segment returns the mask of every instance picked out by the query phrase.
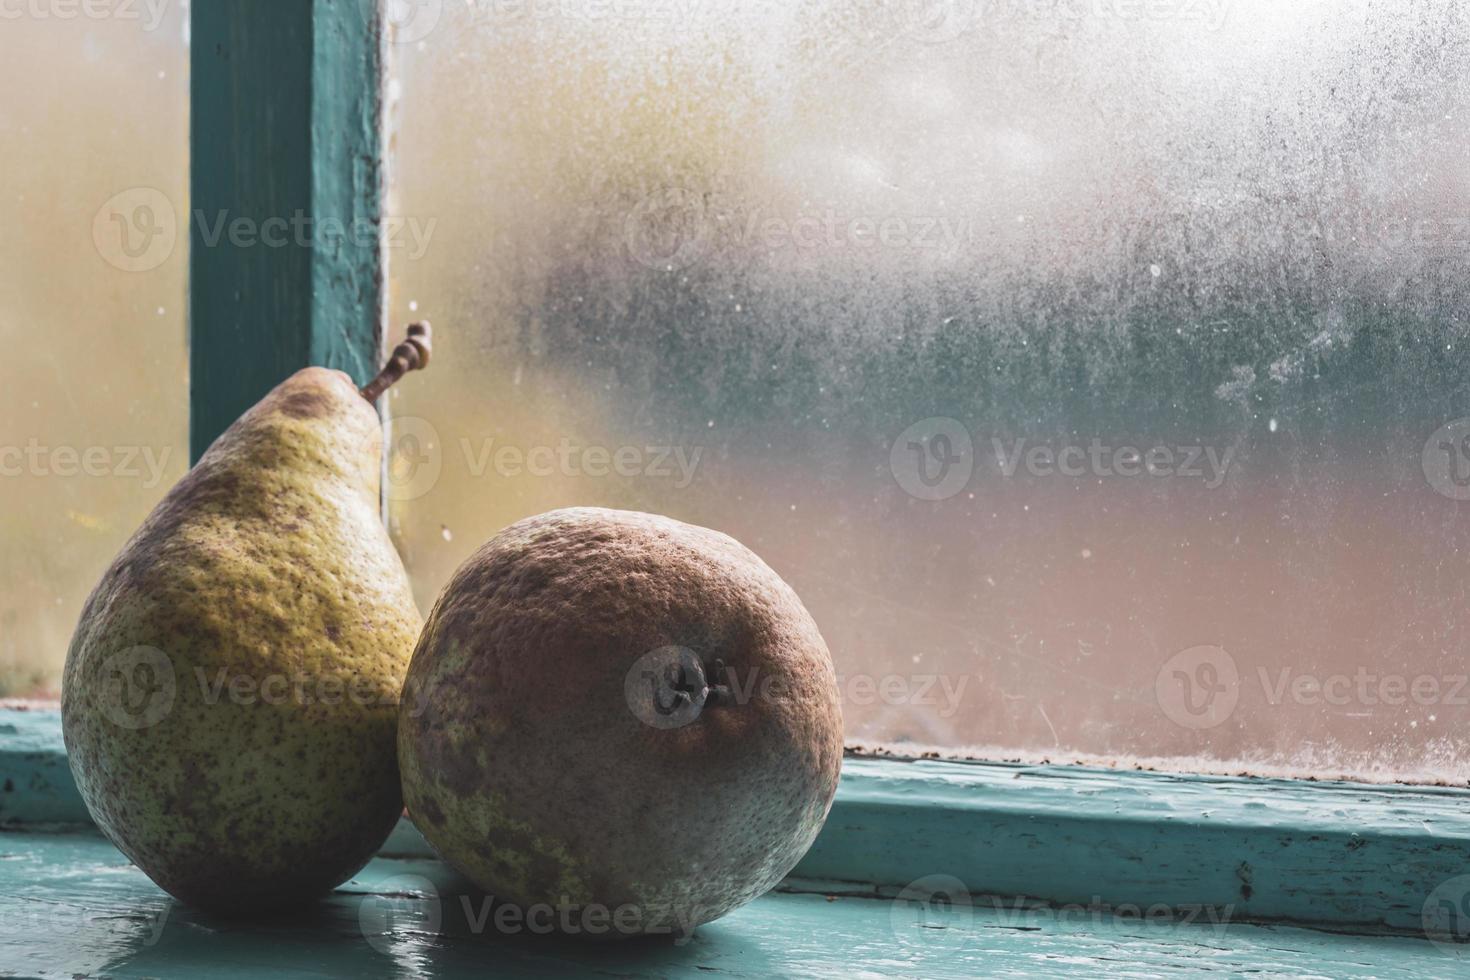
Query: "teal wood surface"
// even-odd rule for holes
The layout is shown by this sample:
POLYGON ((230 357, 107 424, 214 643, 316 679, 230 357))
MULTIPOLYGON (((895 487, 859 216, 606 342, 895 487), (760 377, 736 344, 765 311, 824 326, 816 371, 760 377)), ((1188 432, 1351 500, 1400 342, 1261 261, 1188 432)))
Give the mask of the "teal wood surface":
POLYGON ((361 0, 302 0, 290 3, 262 3, 257 0, 212 0, 191 10, 190 390, 191 454, 196 460, 216 436, 272 387, 300 367, 315 364, 346 370, 361 384, 375 373, 380 346, 381 274, 381 27, 378 3, 361 0))
POLYGON ((324 902, 292 916, 250 924, 206 918, 171 901, 101 838, 91 834, 0 833, 0 975, 51 978, 365 978, 417 978, 590 976, 631 977, 1177 977, 1193 976, 1445 978, 1466 976, 1464 948, 1406 938, 1347 936, 1287 927, 1123 917, 1107 914, 1066 915, 1043 909, 924 906, 847 894, 835 884, 824 894, 772 893, 682 940, 664 937, 615 943, 567 939, 516 928, 498 932, 494 904, 437 861, 378 858, 324 902))
POLYGON ((973 893, 1031 896, 1059 903, 1195 906, 1228 911, 1233 919, 1297 921, 1358 930, 1421 931, 1425 902, 1453 899, 1460 921, 1470 927, 1470 793, 1465 789, 1209 776, 1055 766, 847 758, 837 806, 798 874, 899 884, 939 872, 960 878, 973 893))
MULTIPOLYGON (((1444 916, 1437 927, 1470 939, 1470 792, 1460 789, 1216 777, 1055 766, 847 758, 833 811, 814 846, 788 881, 789 889, 808 889, 807 881, 844 881, 851 892, 894 895, 909 886, 941 892, 947 880, 961 901, 1009 903, 1018 898, 1067 907, 1147 910, 1163 906, 1183 917, 1245 921, 1284 921, 1353 932, 1423 936, 1426 905, 1444 916)), ((0 827, 89 823, 65 762, 56 710, 0 711, 0 827)), ((403 821, 381 850, 385 857, 421 859, 432 853, 410 823, 403 821)))
POLYGON ((55 710, 35 711, 0 710, 0 827, 32 826, 39 824, 90 824, 90 819, 67 763, 60 733, 60 712, 55 710))

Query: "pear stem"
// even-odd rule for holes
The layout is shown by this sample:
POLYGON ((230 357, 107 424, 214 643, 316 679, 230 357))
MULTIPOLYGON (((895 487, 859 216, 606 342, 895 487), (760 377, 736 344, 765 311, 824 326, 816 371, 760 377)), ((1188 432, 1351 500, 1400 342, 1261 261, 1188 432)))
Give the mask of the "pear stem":
POLYGON ((407 338, 394 349, 388 361, 374 379, 360 389, 360 395, 370 403, 374 402, 390 387, 410 371, 425 368, 429 362, 431 351, 431 328, 428 321, 422 321, 407 326, 407 338))

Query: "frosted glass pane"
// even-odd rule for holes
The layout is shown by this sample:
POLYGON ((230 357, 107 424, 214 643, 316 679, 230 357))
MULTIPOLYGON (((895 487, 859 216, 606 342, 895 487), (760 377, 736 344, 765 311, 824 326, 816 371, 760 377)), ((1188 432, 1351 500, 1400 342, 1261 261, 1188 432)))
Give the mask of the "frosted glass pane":
POLYGON ((821 625, 839 667, 849 741, 1025 758, 1156 759, 1166 766, 1465 779, 1470 530, 1470 353, 1465 312, 1470 286, 1470 20, 1463 5, 1398 0, 916 3, 489 2, 400 10, 393 207, 404 227, 391 261, 393 319, 426 316, 437 324, 434 382, 400 386, 395 527, 425 606, 466 554, 509 521, 556 506, 594 504, 658 511, 729 532, 756 550, 795 586, 821 625))
POLYGON ((31 4, 7 4, 0 23, 0 261, 0 502, 0 696, 56 694, 68 643, 85 598, 112 556, 188 465, 185 318, 188 64, 186 38, 187 9, 179 4, 31 4))

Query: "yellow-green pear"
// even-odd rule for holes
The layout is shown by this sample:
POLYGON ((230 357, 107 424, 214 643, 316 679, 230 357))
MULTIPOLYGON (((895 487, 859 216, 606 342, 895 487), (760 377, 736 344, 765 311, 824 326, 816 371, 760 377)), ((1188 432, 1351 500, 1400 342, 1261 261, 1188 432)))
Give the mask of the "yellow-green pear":
POLYGON ((427 326, 416 325, 381 376, 360 392, 343 372, 310 367, 294 374, 235 422, 161 502, 108 568, 84 608, 66 660, 62 694, 63 730, 72 772, 97 826, 160 887, 186 903, 217 912, 267 912, 320 896, 358 871, 385 839, 402 809, 394 743, 402 683, 421 624, 403 566, 380 519, 381 424, 371 400, 402 373, 427 361, 427 326))

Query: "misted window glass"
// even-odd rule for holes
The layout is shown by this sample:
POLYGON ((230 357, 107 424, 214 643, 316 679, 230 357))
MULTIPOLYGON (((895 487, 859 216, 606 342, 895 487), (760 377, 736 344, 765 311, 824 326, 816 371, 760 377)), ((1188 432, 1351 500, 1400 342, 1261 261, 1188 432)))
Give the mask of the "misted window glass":
POLYGON ((153 2, 92 4, 29 2, 0 4, 0 345, 4 351, 0 378, 0 696, 56 696, 68 643, 83 603, 102 570, 155 504, 187 468, 188 384, 185 326, 188 64, 186 4, 153 2))
POLYGON ((1464 6, 1424 0, 1009 0, 950 2, 478 2, 409 5, 394 11, 392 320, 428 317, 436 326, 435 381, 394 391, 393 523, 424 606, 472 549, 513 519, 581 503, 659 512, 732 533, 789 580, 818 620, 839 669, 848 742, 869 748, 1404 779, 1465 779, 1470 627, 1470 268, 1470 16, 1464 6))

